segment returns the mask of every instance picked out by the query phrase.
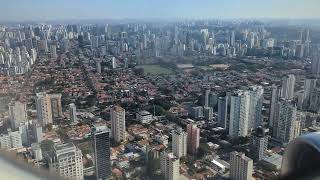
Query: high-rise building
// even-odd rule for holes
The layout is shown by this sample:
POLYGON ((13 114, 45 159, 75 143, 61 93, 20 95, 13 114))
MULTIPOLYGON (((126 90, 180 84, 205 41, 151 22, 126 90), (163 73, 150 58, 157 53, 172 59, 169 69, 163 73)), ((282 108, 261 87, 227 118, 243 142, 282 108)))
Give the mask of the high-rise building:
POLYGON ((173 130, 172 135, 172 148, 173 154, 179 158, 187 155, 187 133, 183 131, 181 127, 180 127, 175 130, 173 130))
POLYGON ((234 151, 230 153, 230 179, 235 180, 250 180, 252 179, 253 167, 253 160, 245 156, 245 154, 234 151))
POLYGON ((32 143, 31 146, 33 158, 38 161, 42 160, 43 159, 42 152, 41 148, 39 143, 32 143))
POLYGON ((126 136, 125 119, 125 111, 122 107, 118 106, 116 106, 112 108, 111 111, 110 116, 111 114, 111 134, 114 141, 119 142, 124 141, 126 140, 126 136))
POLYGON ((199 118, 203 117, 203 107, 201 106, 194 106, 196 107, 191 107, 190 110, 190 116, 193 118, 199 118))
POLYGON ((69 114, 71 122, 75 123, 76 122, 77 122, 76 107, 77 106, 73 103, 69 104, 69 114))
POLYGON ((62 110, 61 97, 63 95, 59 94, 49 94, 49 97, 51 102, 52 114, 52 118, 58 118, 63 116, 62 110))
POLYGON ((1 134, 0 137, 0 141, 1 149, 11 149, 12 147, 11 140, 9 134, 1 134))
POLYGON ((34 142, 39 143, 41 143, 43 139, 43 135, 42 126, 40 124, 34 123, 32 126, 32 134, 34 141, 34 142))
POLYGON ((9 115, 11 126, 12 129, 16 129, 20 123, 24 123, 27 122, 27 116, 26 105, 27 104, 16 101, 15 102, 11 102, 9 105, 9 115))
POLYGON ((318 113, 320 113, 320 88, 315 88, 311 94, 310 100, 310 104, 308 109, 313 112, 318 113))
POLYGON ((294 98, 295 79, 295 76, 291 74, 286 76, 285 75, 282 79, 282 82, 281 97, 282 98, 286 99, 291 100, 294 98))
POLYGON ((21 135, 22 145, 27 146, 29 145, 29 139, 28 128, 28 124, 27 122, 25 123, 21 123, 19 126, 19 131, 21 135))
POLYGON ((250 102, 249 119, 250 119, 249 124, 249 128, 253 129, 258 127, 258 126, 262 125, 262 118, 261 114, 262 112, 262 108, 264 97, 263 98, 264 90, 261 86, 252 86, 250 89, 249 94, 250 92, 250 102))
POLYGON ((49 124, 52 124, 53 120, 52 119, 52 112, 50 96, 48 94, 44 93, 37 93, 36 106, 37 110, 37 114, 38 122, 43 126, 45 126, 49 124))
POLYGON ((252 86, 250 89, 245 91, 241 90, 237 92, 234 96, 231 96, 230 111, 229 136, 234 137, 242 136, 242 137, 246 136, 250 133, 252 129, 261 125, 262 121, 261 113, 262 109, 263 97, 263 88, 260 86, 252 86))
POLYGON ((217 109, 218 97, 218 95, 214 92, 210 92, 209 97, 209 107, 212 107, 215 111, 217 109))
POLYGON ((274 121, 273 136, 274 137, 283 143, 287 143, 294 139, 295 138, 300 135, 300 123, 297 119, 297 109, 296 105, 292 102, 288 100, 285 100, 281 99, 277 104, 275 111, 274 121))
POLYGON ((272 85, 271 91, 272 95, 270 105, 269 122, 269 127, 273 127, 275 126, 274 123, 275 109, 280 98, 281 92, 279 88, 275 85, 272 85))
POLYGON ((99 36, 91 36, 91 44, 92 48, 98 48, 99 46, 99 36))
POLYGON ((312 55, 312 67, 311 65, 312 69, 311 70, 313 75, 317 77, 320 77, 320 52, 317 48, 316 51, 315 49, 312 55))
POLYGON ((82 154, 80 149, 78 149, 75 145, 71 143, 66 143, 68 144, 55 144, 53 147, 52 153, 49 160, 49 168, 51 172, 55 172, 56 173, 62 177, 67 179, 70 180, 84 180, 83 171, 82 154))
POLYGON ((8 129, 8 134, 2 134, 0 135, 0 139, 1 149, 8 149, 15 148, 19 148, 23 147, 22 144, 22 139, 20 131, 16 131, 12 132, 11 129, 8 129))
POLYGON ((92 128, 92 135, 93 141, 92 139, 93 144, 95 163, 96 174, 97 180, 106 180, 110 178, 111 174, 111 170, 110 151, 110 132, 106 126, 101 126, 103 127, 98 127, 92 128))
POLYGON ((57 51, 57 46, 56 45, 52 45, 51 44, 50 49, 51 58, 55 60, 58 58, 57 51))
POLYGON ((235 31, 231 31, 230 36, 230 44, 231 46, 235 46, 235 31))
POLYGON ((304 89, 302 97, 302 102, 298 103, 302 106, 303 109, 308 109, 310 105, 311 99, 310 100, 312 92, 314 92, 317 85, 317 79, 305 79, 304 84, 304 89))
POLYGON ((204 96, 204 107, 208 107, 209 105, 209 100, 210 90, 206 90, 204 96))
POLYGON ((212 120, 213 118, 213 108, 211 107, 204 107, 203 110, 204 117, 208 120, 212 120))
POLYGON ((146 163, 147 171, 149 174, 153 174, 156 171, 160 169, 160 150, 154 147, 148 146, 147 145, 146 152, 146 163))
POLYGON ((229 96, 224 96, 226 97, 219 97, 218 102, 218 122, 219 126, 220 126, 225 129, 228 129, 229 125, 228 120, 228 113, 229 115, 228 110, 229 109, 228 106, 229 96))
POLYGON ((250 100, 250 96, 249 92, 245 91, 239 91, 238 94, 231 96, 230 111, 230 118, 229 131, 229 135, 232 137, 236 137, 240 136, 244 137, 248 135, 249 129, 249 120, 250 122, 249 116, 250 100))
POLYGON ((115 57, 112 57, 112 69, 116 69, 117 67, 117 62, 115 57))
POLYGON ((266 134, 266 130, 261 127, 258 127, 253 134, 252 137, 250 145, 250 154, 252 155, 253 159, 259 161, 263 159, 266 155, 268 144, 268 137, 266 134))
POLYGON ((165 180, 179 180, 180 172, 180 163, 179 158, 174 155, 173 153, 169 153, 163 152, 161 155, 161 172, 165 180))
POLYGON ((198 128, 196 124, 191 123, 187 125, 187 148, 189 153, 195 155, 197 154, 199 146, 200 138, 200 128, 198 128))
POLYGON ((96 60, 96 67, 97 73, 101 74, 102 70, 101 64, 101 60, 96 60))

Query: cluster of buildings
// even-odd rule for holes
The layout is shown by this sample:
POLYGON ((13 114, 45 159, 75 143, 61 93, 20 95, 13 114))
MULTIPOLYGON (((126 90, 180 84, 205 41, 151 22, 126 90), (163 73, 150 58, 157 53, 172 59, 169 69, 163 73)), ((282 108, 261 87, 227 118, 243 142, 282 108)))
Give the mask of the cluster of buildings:
POLYGON ((160 177, 167 180, 221 178, 229 178, 237 180, 260 179, 279 174, 283 148, 299 135, 320 130, 320 95, 318 78, 320 74, 320 54, 311 42, 309 29, 299 29, 299 38, 292 37, 287 40, 281 40, 262 26, 243 24, 221 28, 220 27, 184 23, 165 25, 143 24, 109 25, 33 25, 16 28, 10 26, 0 29, 0 91, 6 98, 0 97, 0 120, 0 148, 20 153, 37 167, 47 167, 50 171, 68 179, 81 180, 93 175, 97 179, 124 178, 160 177), (138 64, 155 64, 170 70, 166 73, 157 73, 153 68, 149 74, 139 71, 138 64), (290 59, 280 61, 301 68, 280 70, 274 67, 278 58, 290 59))

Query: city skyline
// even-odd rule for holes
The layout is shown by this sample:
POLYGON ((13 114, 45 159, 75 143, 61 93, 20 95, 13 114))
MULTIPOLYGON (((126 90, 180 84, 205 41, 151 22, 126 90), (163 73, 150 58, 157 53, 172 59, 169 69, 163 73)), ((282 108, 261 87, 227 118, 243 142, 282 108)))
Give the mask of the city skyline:
MULTIPOLYGON (((304 176, 308 177, 318 171, 311 167, 320 160, 320 117, 320 13, 315 11, 319 4, 315 1, 282 0, 278 1, 228 0, 220 2, 216 0, 177 0, 173 1, 131 0, 108 1, 96 0, 41 1, 37 0, 21 1, 13 0, 0 6, 0 152, 8 152, 10 161, 26 164, 37 177, 47 179, 46 172, 71 180, 143 179, 179 180, 184 179, 227 179, 240 180, 263 179, 295 179, 295 172, 305 171, 304 176)), ((5 163, 0 157, 0 167, 5 163)))
POLYGON ((318 0, 308 0, 308 3, 297 0, 284 0, 278 1, 274 0, 259 2, 252 0, 246 0, 242 1, 230 0, 227 2, 222 2, 215 0, 204 0, 200 2, 193 0, 185 0, 187 1, 177 0, 173 2, 168 0, 164 0, 160 2, 153 2, 145 0, 131 1, 124 0, 120 1, 103 1, 97 0, 93 1, 75 0, 65 1, 60 0, 54 1, 42 1, 38 0, 22 1, 17 0, 5 1, 1 0, 0 15, 0 21, 57 20, 74 20, 89 19, 189 19, 212 18, 222 19, 226 18, 249 19, 253 18, 256 19, 264 18, 279 19, 316 19, 320 18, 320 12, 316 10, 320 3, 318 0))

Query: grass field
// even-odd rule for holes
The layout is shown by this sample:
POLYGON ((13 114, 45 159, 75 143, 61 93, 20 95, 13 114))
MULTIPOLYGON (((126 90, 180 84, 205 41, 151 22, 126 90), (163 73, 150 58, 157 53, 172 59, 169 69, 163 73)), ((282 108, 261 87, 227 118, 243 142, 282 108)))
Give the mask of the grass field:
POLYGON ((165 74, 169 74, 173 73, 173 71, 167 68, 162 67, 159 65, 140 65, 142 66, 137 66, 137 68, 142 68, 144 69, 144 73, 147 74, 158 75, 165 74))

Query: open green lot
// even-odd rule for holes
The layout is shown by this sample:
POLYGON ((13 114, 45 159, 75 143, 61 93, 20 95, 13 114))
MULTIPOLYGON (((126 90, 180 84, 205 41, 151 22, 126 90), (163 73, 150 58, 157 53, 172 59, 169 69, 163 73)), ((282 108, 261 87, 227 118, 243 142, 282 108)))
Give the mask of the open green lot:
POLYGON ((138 68, 142 68, 144 69, 144 73, 147 74, 158 75, 165 74, 169 74, 173 73, 173 71, 167 68, 163 67, 162 67, 159 65, 143 65, 135 67, 138 68))

